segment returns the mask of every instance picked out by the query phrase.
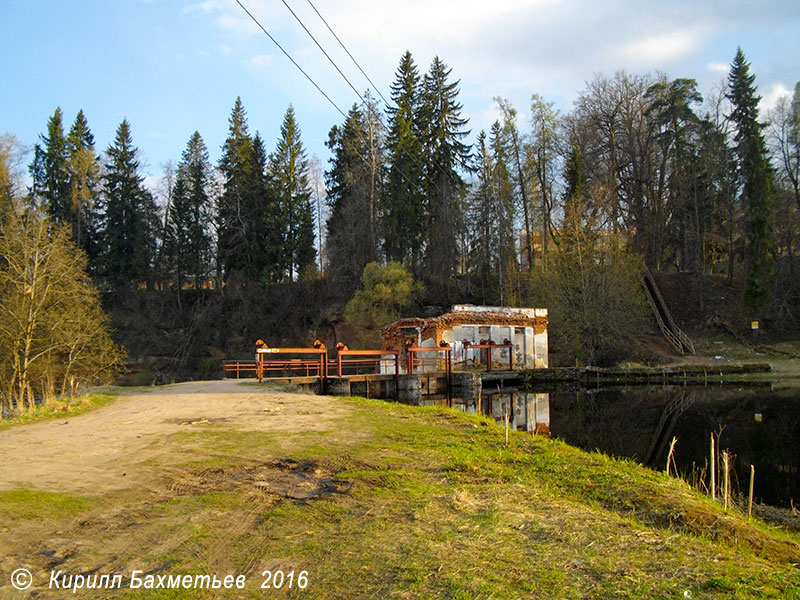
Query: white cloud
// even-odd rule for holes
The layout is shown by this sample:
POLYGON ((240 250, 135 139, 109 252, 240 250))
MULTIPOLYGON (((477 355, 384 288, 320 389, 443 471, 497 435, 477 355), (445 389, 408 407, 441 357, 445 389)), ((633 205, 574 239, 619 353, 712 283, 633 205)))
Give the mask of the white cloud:
POLYGON ((218 0, 206 0, 202 2, 186 5, 182 11, 186 14, 196 12, 208 13, 219 10, 221 9, 222 3, 218 0))
POLYGON ((725 63, 717 62, 708 62, 706 66, 707 70, 711 72, 718 73, 727 73, 729 70, 729 65, 725 63))
POLYGON ((620 53, 620 57, 623 61, 637 65, 655 65, 681 58, 693 50, 697 44, 697 35, 693 32, 686 30, 677 30, 671 32, 645 37, 624 45, 620 53))
POLYGON ((143 183, 144 187, 149 191, 158 197, 162 196, 161 195, 161 188, 163 184, 162 180, 162 176, 156 175, 147 174, 144 178, 143 183))
MULTIPOLYGON (((240 35, 251 35, 261 33, 261 29, 251 17, 237 3, 220 0, 205 0, 198 3, 187 5, 184 9, 184 13, 201 13, 215 16, 214 20, 222 30, 240 35)), ((279 8, 264 0, 247 0, 243 3, 249 13, 256 19, 269 31, 274 27, 278 20, 283 19, 285 15, 279 12, 279 8)))
POLYGON ((482 130, 487 131, 487 136, 492 124, 496 121, 502 121, 503 117, 502 111, 501 111, 496 102, 492 102, 481 114, 476 117, 471 125, 475 131, 482 130))
POLYGON ((251 66, 260 67, 267 67, 272 64, 274 59, 272 55, 263 54, 252 57, 248 62, 251 66))
POLYGON ((763 95, 759 107, 761 113, 764 113, 775 108, 782 96, 792 98, 793 92, 781 83, 779 82, 773 84, 768 92, 763 95))

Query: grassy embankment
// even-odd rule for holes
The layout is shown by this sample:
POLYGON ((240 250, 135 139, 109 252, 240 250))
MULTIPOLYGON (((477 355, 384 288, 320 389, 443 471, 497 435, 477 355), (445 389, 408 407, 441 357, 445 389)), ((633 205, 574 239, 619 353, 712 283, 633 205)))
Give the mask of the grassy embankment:
MULTIPOLYGON (((78 542, 68 550, 53 549, 55 568, 121 573, 133 567, 156 573, 246 573, 248 588, 226 597, 381 598, 800 598, 800 535, 777 531, 719 507, 681 482, 626 461, 580 451, 562 443, 513 432, 506 447, 504 432, 489 419, 434 407, 420 408, 354 398, 341 400, 350 413, 327 431, 298 433, 243 432, 217 424, 204 425, 163 440, 173 452, 172 463, 154 462, 153 471, 165 473, 163 489, 131 490, 100 498, 29 491, 0 492, 0 528, 24 533, 34 522, 43 523, 59 538, 78 542), (307 590, 260 590, 263 569, 277 569, 309 572, 307 590)), ((167 591, 140 593, 123 589, 121 596, 154 598, 203 597, 202 593, 167 591)))
MULTIPOLYGON (((25 425, 60 418, 76 416, 85 412, 99 408, 113 402, 115 398, 114 393, 89 393, 77 396, 54 400, 37 406, 33 409, 0 419, 0 431, 19 425, 25 425)), ((107 389, 113 392, 112 387, 107 389)))
POLYGON ((699 356, 690 360, 713 365, 729 363, 737 364, 752 363, 768 363, 772 370, 768 373, 736 375, 725 378, 731 381, 771 381, 778 387, 800 387, 800 341, 787 341, 771 343, 745 343, 733 340, 727 335, 706 335, 696 338, 695 345, 699 356))

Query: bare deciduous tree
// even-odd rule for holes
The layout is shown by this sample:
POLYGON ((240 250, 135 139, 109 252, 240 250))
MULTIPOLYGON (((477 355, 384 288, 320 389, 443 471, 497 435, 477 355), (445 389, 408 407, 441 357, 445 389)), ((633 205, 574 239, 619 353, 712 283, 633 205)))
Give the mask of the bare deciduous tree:
POLYGON ((3 259, 0 269, 0 389, 4 410, 10 410, 14 404, 20 409, 32 408, 37 398, 49 399, 59 392, 74 393, 81 383, 111 379, 122 357, 122 350, 111 341, 97 291, 86 274, 86 257, 70 240, 68 225, 56 226, 48 219, 30 210, 22 214, 11 211, 3 222, 0 238, 0 255, 3 259))

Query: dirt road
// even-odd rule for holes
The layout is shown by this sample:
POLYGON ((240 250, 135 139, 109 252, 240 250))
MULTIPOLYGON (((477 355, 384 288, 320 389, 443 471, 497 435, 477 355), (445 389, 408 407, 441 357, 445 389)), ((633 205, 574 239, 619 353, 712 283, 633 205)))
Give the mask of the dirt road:
POLYGON ((335 398, 269 391, 256 385, 230 381, 205 381, 184 383, 152 388, 122 397, 109 406, 74 417, 12 428, 0 433, 0 491, 22 487, 50 491, 99 494, 143 484, 151 478, 152 465, 165 451, 163 441, 174 433, 200 428, 212 428, 218 424, 245 431, 286 432, 318 431, 330 428, 331 422, 347 414, 347 410, 335 398))

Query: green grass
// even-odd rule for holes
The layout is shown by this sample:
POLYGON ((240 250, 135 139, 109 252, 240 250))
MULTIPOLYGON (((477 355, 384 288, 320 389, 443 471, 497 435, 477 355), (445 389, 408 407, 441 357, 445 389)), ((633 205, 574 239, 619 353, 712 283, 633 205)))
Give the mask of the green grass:
POLYGON ((104 393, 92 393, 74 397, 56 400, 15 415, 0 419, 0 431, 19 425, 25 425, 43 421, 75 416, 101 407, 112 403, 116 398, 116 394, 104 393))
POLYGON ((72 518, 97 507, 101 503, 98 498, 85 497, 72 494, 58 493, 25 489, 8 491, 0 491, 0 505, 4 513, 13 520, 65 519, 72 518))
POLYGON ((766 363, 770 364, 772 371, 768 373, 756 373, 726 376, 725 380, 738 381, 769 381, 777 384, 794 383, 800 378, 800 341, 779 342, 772 344, 745 345, 723 334, 707 334, 696 338, 695 345, 699 356, 703 356, 705 361, 714 364, 766 363))
MULTIPOLYGON (((556 441, 512 431, 506 447, 504 431, 487 418, 436 407, 420 408, 357 398, 341 399, 349 414, 328 431, 293 434, 248 432, 216 427, 171 436, 164 442, 181 458, 191 448, 192 461, 168 465, 170 478, 191 478, 210 471, 224 470, 226 484, 215 487, 214 481, 171 495, 164 489, 135 490, 109 498, 101 509, 90 499, 62 498, 64 521, 85 510, 96 513, 89 528, 61 524, 66 537, 82 539, 92 548, 77 555, 73 569, 123 564, 163 573, 246 573, 249 585, 242 591, 220 592, 216 597, 241 598, 579 598, 684 598, 687 591, 693 598, 800 598, 800 537, 725 511, 678 479, 596 453, 587 453, 556 441), (313 500, 297 501, 263 494, 237 477, 250 465, 281 459, 309 465, 331 479, 333 491, 313 500), (264 591, 259 588, 262 570, 308 571, 309 588, 264 591)), ((184 598, 207 597, 195 592, 164 591, 150 594, 121 589, 120 597, 184 598)), ((16 511, 11 521, 0 513, 0 530, 42 513, 16 511)), ((11 506, 25 506, 24 492, 15 492, 11 506)))

